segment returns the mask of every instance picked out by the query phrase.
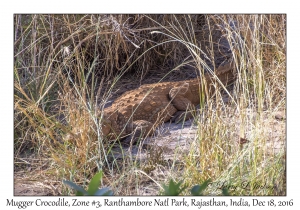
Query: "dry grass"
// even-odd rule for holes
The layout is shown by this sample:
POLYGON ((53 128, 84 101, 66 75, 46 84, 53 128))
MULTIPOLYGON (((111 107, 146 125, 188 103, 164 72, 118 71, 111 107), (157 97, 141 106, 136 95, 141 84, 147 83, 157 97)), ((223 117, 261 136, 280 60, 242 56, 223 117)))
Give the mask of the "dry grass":
MULTIPOLYGON (((285 160, 285 121, 274 119, 276 112, 285 112, 286 100, 286 15, 79 15, 15 15, 14 98, 14 150, 16 183, 33 178, 39 183, 46 183, 55 195, 68 195, 72 193, 61 184, 61 180, 68 179, 80 185, 86 185, 92 176, 99 170, 104 170, 103 185, 111 187, 116 195, 129 195, 158 194, 162 184, 171 178, 178 179, 184 178, 185 184, 192 186, 210 178, 216 183, 228 183, 232 186, 240 186, 244 183, 248 183, 247 188, 231 189, 231 193, 237 195, 286 195, 285 160), (156 148, 148 148, 147 161, 143 163, 130 156, 122 159, 112 158, 111 153, 112 145, 104 141, 101 132, 101 111, 109 100, 119 94, 116 89, 126 87, 126 77, 135 78, 135 87, 149 75, 156 75, 157 80, 180 80, 182 75, 194 77, 204 70, 210 71, 229 58, 234 60, 238 76, 237 81, 226 94, 221 85, 212 97, 200 102, 200 112, 195 118, 198 134, 191 143, 191 149, 182 153, 176 150, 170 161, 163 159, 164 153, 156 148), (239 143, 240 138, 248 139, 249 143, 243 144, 239 143), (276 143, 284 144, 278 149, 273 149, 276 143), (273 187, 257 187, 258 183, 273 187), (223 102, 225 93, 227 101, 223 102)), ((208 189, 208 194, 220 194, 219 190, 213 186, 208 189)))

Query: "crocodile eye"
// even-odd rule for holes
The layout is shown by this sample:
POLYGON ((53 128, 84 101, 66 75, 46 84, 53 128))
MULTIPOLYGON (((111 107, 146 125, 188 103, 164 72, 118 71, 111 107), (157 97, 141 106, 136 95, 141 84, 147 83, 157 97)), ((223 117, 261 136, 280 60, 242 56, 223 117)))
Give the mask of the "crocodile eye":
POLYGON ((102 124, 102 132, 104 136, 106 136, 110 133, 110 129, 112 127, 108 124, 104 122, 102 124))

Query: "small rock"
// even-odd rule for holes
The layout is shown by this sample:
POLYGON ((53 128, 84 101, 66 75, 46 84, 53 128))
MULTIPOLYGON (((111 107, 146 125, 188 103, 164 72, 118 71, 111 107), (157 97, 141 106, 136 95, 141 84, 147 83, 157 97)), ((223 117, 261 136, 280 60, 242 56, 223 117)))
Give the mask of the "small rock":
POLYGON ((238 142, 240 145, 245 144, 250 142, 250 141, 244 138, 240 137, 239 141, 238 142))
POLYGON ((275 119, 280 120, 285 120, 286 118, 284 111, 279 111, 274 113, 275 119))

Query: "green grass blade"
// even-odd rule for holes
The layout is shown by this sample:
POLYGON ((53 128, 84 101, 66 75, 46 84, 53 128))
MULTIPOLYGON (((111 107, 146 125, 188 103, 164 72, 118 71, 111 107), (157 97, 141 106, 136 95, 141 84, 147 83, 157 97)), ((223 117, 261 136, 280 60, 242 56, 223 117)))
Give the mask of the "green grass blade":
POLYGON ((93 176, 93 177, 89 184, 88 189, 88 194, 90 195, 94 195, 97 191, 99 188, 100 182, 102 178, 103 173, 102 172, 101 170, 100 172, 99 172, 93 176))
POLYGON ((67 185, 73 189, 77 191, 76 196, 78 192, 79 194, 82 193, 82 195, 88 195, 88 192, 86 191, 81 187, 72 182, 67 180, 63 180, 63 183, 67 185))

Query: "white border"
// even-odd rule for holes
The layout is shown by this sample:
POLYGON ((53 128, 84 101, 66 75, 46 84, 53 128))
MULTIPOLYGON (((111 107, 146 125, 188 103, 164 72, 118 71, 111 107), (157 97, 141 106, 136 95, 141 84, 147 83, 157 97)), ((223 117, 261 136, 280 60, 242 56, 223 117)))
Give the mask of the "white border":
MULTIPOLYGON (((288 152, 287 157, 288 161, 287 166, 287 197, 275 197, 275 199, 284 200, 294 199, 294 208, 300 206, 296 198, 300 188, 299 181, 296 176, 300 174, 299 165, 299 133, 296 131, 299 130, 299 100, 300 82, 299 53, 299 22, 298 7, 295 1, 265 1, 260 0, 244 1, 226 1, 222 0, 206 1, 165 1, 161 0, 143 1, 124 1, 119 0, 105 1, 72 1, 54 0, 50 1, 16 0, 7 2, 2 1, 0 6, 1 10, 0 16, 1 26, 0 39, 1 43, 0 58, 1 58, 0 95, 4 100, 1 101, 1 107, 0 111, 1 121, 1 147, 0 157, 1 165, 1 180, 2 184, 0 205, 6 209, 6 199, 13 198, 13 93, 13 13, 106 13, 104 14, 116 13, 204 13, 287 13, 288 26, 287 29, 287 58, 288 103, 287 108, 287 138, 288 152)), ((19 200, 29 199, 28 197, 14 197, 14 199, 19 200)), ((49 200, 57 200, 52 197, 47 198, 43 197, 42 199, 49 200)), ((273 198, 271 197, 258 197, 262 200, 273 198)), ((30 198, 34 201, 37 197, 30 198)), ((154 198, 145 198, 145 200, 150 199, 154 198)))

